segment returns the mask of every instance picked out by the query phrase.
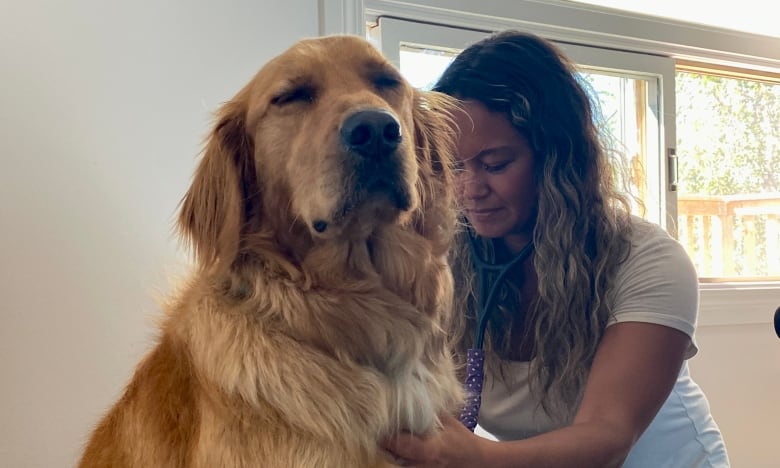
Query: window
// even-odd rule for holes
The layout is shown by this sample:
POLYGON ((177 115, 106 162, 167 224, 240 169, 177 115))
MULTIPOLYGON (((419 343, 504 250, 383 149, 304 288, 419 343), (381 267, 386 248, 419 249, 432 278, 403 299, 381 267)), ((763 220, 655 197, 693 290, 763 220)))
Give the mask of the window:
MULTIPOLYGON (((774 79, 746 74, 738 75, 691 64, 677 65, 675 85, 677 138, 675 158, 680 164, 673 182, 678 186, 676 228, 679 238, 694 261, 702 281, 749 280, 780 277, 780 121, 780 76, 774 79)), ((647 117, 656 111, 647 103, 655 98, 656 91, 649 89, 649 80, 622 72, 583 66, 581 75, 597 93, 605 124, 620 145, 632 178, 627 182, 634 195, 645 202, 645 214, 649 219, 660 220, 660 197, 651 191, 658 184, 648 184, 648 179, 659 180, 659 173, 648 176, 648 168, 659 154, 657 126, 646 126, 647 117), (648 207, 647 200, 657 200, 648 207)), ((429 90, 460 49, 399 42, 398 63, 403 74, 416 87, 429 90)))
MULTIPOLYGON (((777 268, 779 243, 777 239, 777 189, 771 185, 730 193, 703 190, 699 176, 703 162, 714 160, 711 153, 696 162, 693 155, 705 148, 701 139, 695 145, 697 129, 708 123, 694 123, 692 108, 701 112, 707 105, 691 101, 697 94, 686 94, 696 79, 707 81, 703 75, 762 83, 765 92, 779 89, 780 51, 776 41, 757 36, 735 35, 729 32, 689 26, 603 10, 595 12, 567 2, 542 2, 519 0, 503 3, 476 4, 468 1, 446 2, 435 0, 402 3, 380 0, 366 0, 363 19, 367 22, 365 32, 417 87, 429 86, 455 53, 494 30, 512 28, 530 31, 557 42, 594 82, 611 129, 627 150, 625 154, 636 169, 631 178, 632 191, 644 200, 647 218, 658 222, 683 243, 700 272, 700 325, 765 324, 770 311, 776 310, 780 284, 777 268), (723 225, 731 220, 697 214, 696 196, 703 199, 721 196, 735 214, 734 229, 724 231, 723 225), (731 198, 746 196, 754 213, 744 218, 745 207, 731 198), (724 65, 744 64, 747 70, 727 71, 724 65), (718 65, 716 70, 692 61, 718 65), (754 69, 768 71, 756 77, 754 69), (721 248, 725 240, 731 251, 721 248)), ((769 122, 780 122, 776 114, 765 118, 762 130, 767 137, 741 138, 743 147, 765 139, 760 155, 775 151, 763 163, 772 165, 774 172, 763 172, 765 179, 777 181, 777 127, 770 131, 769 122)), ((746 179, 756 177, 756 172, 733 172, 746 179)), ((765 110, 770 110, 770 98, 761 98, 765 110)), ((773 106, 775 113, 779 103, 774 96, 773 106)), ((722 148, 732 156, 738 154, 728 148, 722 148)), ((711 98, 723 93, 712 89, 711 98)), ((763 160, 757 159, 748 164, 760 164, 763 160)))
POLYGON ((680 239, 696 265, 702 281, 750 281, 780 278, 780 77, 684 62, 677 66, 676 92, 679 175, 678 212, 680 239))
MULTIPOLYGON (((622 180, 623 184, 643 205, 637 205, 637 213, 665 227, 674 233, 677 225, 674 214, 676 195, 667 182, 665 148, 670 147, 673 133, 673 120, 667 123, 663 108, 672 109, 671 101, 663 102, 662 87, 667 86, 669 90, 666 95, 673 96, 674 62, 667 58, 560 43, 560 47, 578 64, 581 76, 589 85, 600 110, 602 124, 612 136, 614 155, 630 180, 622 180)), ((371 30, 372 38, 380 43, 384 54, 394 62, 413 86, 429 89, 458 52, 468 44, 484 37, 488 32, 470 31, 388 18, 379 18, 379 27, 371 30)))

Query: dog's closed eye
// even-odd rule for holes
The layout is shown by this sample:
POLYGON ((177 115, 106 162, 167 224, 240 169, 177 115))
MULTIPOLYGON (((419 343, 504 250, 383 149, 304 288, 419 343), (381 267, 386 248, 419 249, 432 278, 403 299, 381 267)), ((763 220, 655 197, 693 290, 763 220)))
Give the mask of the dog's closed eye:
POLYGON ((374 85, 379 91, 392 89, 396 88, 401 85, 401 78, 395 75, 387 74, 383 74, 373 77, 373 83, 374 85))
POLYGON ((275 95, 271 100, 271 104, 277 106, 284 106, 297 103, 302 103, 304 104, 313 103, 316 98, 316 89, 309 85, 300 85, 285 89, 275 95))

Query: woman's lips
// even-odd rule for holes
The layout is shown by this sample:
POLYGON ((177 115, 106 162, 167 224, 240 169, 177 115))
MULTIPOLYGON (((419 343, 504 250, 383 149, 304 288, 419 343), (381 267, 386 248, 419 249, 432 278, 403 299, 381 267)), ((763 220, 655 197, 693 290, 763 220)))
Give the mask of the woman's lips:
POLYGON ((492 209, 475 209, 467 210, 467 217, 477 221, 482 221, 489 220, 502 210, 499 208, 494 208, 492 209))

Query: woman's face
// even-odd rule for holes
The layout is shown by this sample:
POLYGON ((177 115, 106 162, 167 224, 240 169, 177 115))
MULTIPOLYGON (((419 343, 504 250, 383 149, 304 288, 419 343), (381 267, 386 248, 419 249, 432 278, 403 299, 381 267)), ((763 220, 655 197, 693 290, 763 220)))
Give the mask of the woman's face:
POLYGON ((517 131, 503 114, 490 111, 479 101, 467 100, 462 104, 462 111, 456 112, 455 119, 459 129, 456 158, 460 169, 456 178, 458 199, 464 214, 478 235, 488 238, 502 238, 513 252, 519 251, 527 242, 531 241, 537 206, 537 189, 534 174, 535 158, 526 137, 517 131))

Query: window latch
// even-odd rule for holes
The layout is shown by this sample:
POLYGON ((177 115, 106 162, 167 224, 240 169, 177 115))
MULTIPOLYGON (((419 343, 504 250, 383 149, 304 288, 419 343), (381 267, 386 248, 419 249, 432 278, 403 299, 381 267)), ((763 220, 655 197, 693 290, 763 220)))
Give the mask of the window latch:
POLYGON ((668 180, 668 190, 672 192, 676 192, 678 188, 678 164, 676 152, 676 148, 667 148, 667 158, 668 180))

